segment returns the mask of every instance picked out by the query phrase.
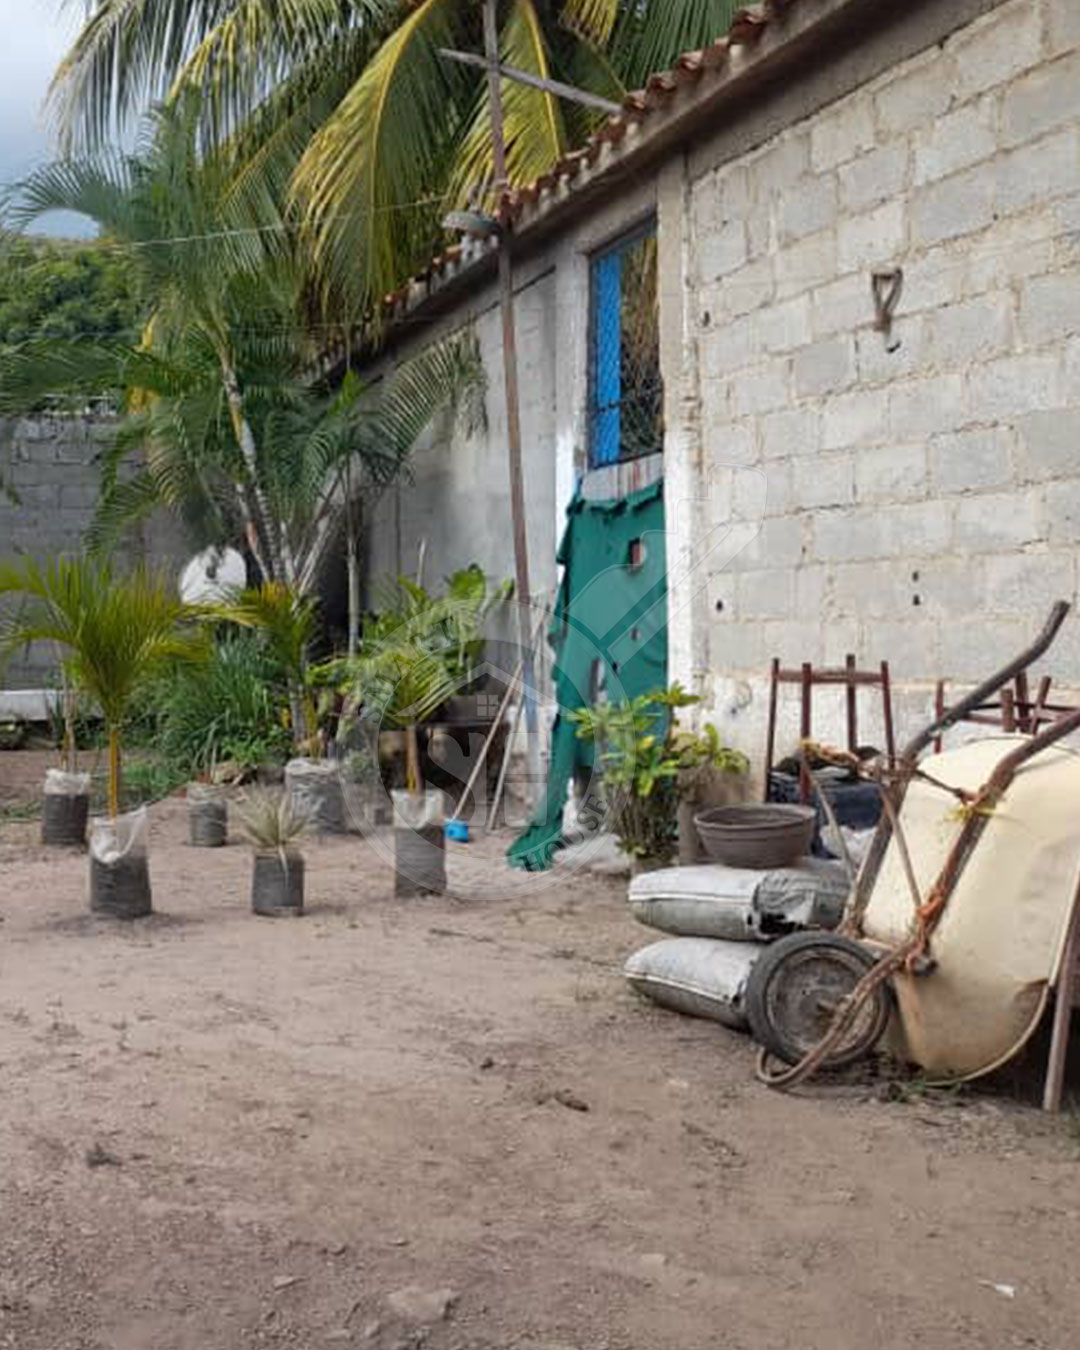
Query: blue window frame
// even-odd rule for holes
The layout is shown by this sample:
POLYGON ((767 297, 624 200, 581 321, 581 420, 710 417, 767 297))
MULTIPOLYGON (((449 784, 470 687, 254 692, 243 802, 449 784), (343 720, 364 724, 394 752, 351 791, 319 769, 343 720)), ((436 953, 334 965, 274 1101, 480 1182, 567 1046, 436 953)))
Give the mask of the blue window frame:
POLYGON ((659 324, 655 225, 651 223, 596 255, 591 261, 591 285, 589 425, 589 467, 599 467, 634 459, 663 449, 663 400, 659 361, 659 324))

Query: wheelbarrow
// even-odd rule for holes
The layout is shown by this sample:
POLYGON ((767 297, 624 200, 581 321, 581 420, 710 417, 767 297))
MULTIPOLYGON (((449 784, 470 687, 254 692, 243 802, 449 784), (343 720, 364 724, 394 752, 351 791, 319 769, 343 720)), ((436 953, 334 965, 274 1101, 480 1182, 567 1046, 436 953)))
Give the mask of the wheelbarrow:
MULTIPOLYGON (((1064 715, 1030 736, 998 735, 919 760, 935 738, 991 698, 1049 649, 1070 608, 1058 601, 1035 643, 907 743, 894 765, 871 769, 882 792, 883 814, 836 933, 796 933, 771 945, 751 972, 746 995, 750 1026, 761 1046, 758 1076, 772 1087, 791 1088, 820 1069, 847 1066, 870 1053, 889 1032, 895 1054, 941 1082, 961 1081, 989 1073, 1014 1056, 1033 1034, 1072 948, 1080 878, 1080 754, 1058 744, 1080 728, 1080 709, 1064 715)), ((1063 1061, 1067 1015, 1059 1025, 1058 1079, 1063 1061)))

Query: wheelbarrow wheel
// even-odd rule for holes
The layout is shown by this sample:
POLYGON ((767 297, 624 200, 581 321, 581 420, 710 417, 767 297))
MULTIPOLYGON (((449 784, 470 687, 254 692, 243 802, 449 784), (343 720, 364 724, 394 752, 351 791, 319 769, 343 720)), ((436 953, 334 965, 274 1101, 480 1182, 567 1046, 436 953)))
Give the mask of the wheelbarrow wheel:
MULTIPOLYGON (((755 1039, 771 1054, 791 1065, 799 1063, 824 1037, 840 1004, 875 963, 875 958, 856 942, 830 933, 804 932, 790 935, 771 944, 753 966, 746 990, 746 1012, 755 1039)), ((885 1031, 891 1012, 891 996, 886 984, 876 988, 825 1062, 824 1068, 842 1068, 869 1054, 885 1031)))

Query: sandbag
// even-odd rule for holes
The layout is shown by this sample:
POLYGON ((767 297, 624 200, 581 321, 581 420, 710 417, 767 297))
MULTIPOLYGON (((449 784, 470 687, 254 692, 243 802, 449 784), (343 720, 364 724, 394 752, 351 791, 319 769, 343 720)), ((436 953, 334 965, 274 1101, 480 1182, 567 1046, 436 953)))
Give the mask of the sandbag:
POLYGON ((734 1029, 744 1030, 748 1025, 745 1010, 745 990, 753 964, 764 948, 756 944, 700 938, 670 938, 652 944, 630 956, 624 968, 625 977, 634 989, 660 1005, 685 1014, 719 1022, 734 1029))
POLYGON ((86 834, 89 812, 90 774, 84 773, 71 773, 58 769, 48 769, 46 773, 42 821, 42 843, 47 846, 85 848, 86 834))
POLYGON ((148 816, 144 807, 115 819, 100 819, 93 822, 90 837, 90 908, 93 912, 120 919, 131 920, 149 915, 152 911, 151 885, 147 852, 148 816))
POLYGON ((291 760, 286 766, 285 774, 286 787, 297 808, 311 818, 311 831, 320 834, 344 834, 346 830, 345 805, 339 767, 335 761, 300 759, 291 760))
POLYGON ((769 941, 788 932, 804 928, 834 928, 840 921, 851 886, 844 865, 833 861, 806 857, 793 867, 765 870, 733 868, 720 864, 667 868, 635 876, 629 888, 629 903, 635 918, 644 925, 677 935, 736 941, 769 941))

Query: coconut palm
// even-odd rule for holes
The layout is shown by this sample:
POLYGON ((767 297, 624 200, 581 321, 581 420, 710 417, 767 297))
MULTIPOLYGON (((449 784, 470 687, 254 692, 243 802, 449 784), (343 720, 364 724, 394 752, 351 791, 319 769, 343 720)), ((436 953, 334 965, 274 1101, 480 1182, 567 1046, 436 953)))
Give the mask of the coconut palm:
POLYGON ((121 739, 124 722, 135 695, 156 675, 176 664, 202 660, 207 651, 203 632, 195 625, 200 612, 179 600, 170 581, 141 568, 124 577, 115 576, 110 566, 84 557, 69 559, 58 557, 43 566, 32 560, 0 565, 0 595, 16 599, 17 609, 0 623, 0 654, 34 642, 52 643, 63 653, 65 677, 95 704, 104 718, 108 742, 108 811, 114 819, 119 813, 121 796, 121 739))
MULTIPOLYGON (((491 178, 493 159, 484 75, 441 59, 439 47, 482 48, 480 5, 472 0, 100 0, 55 76, 53 99, 68 146, 102 145, 118 123, 130 122, 155 101, 195 87, 205 95, 202 130, 208 144, 229 144, 241 165, 231 184, 233 197, 264 214, 290 195, 316 255, 326 303, 355 313, 398 283, 431 251, 439 236, 440 209, 491 178)), ((726 31, 736 0, 499 0, 500 44, 504 61, 539 75, 554 75, 614 99, 687 49, 702 45, 726 31)), ((504 86, 509 176, 515 184, 534 178, 595 127, 597 115, 512 81, 504 86)))

